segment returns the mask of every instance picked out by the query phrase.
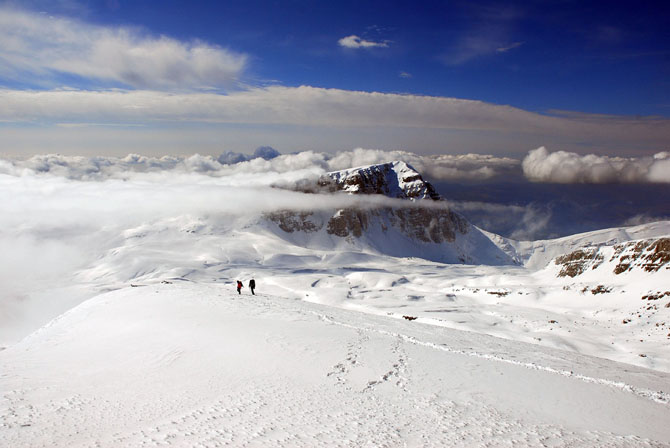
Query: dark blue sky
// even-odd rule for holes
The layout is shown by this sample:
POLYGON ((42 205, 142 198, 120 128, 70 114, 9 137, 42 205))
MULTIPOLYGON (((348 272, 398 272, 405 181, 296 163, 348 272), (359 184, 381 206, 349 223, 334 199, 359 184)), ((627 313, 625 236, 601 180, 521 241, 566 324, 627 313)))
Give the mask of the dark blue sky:
POLYGON ((248 55, 250 59, 244 82, 253 85, 276 83, 287 86, 305 85, 352 90, 410 93, 481 100, 540 112, 559 109, 593 113, 670 116, 670 5, 666 2, 638 2, 538 1, 507 2, 435 1, 409 2, 370 1, 197 1, 130 1, 118 0, 55 5, 39 4, 39 9, 103 25, 139 26, 147 33, 167 36, 182 40, 198 39, 248 55), (351 35, 387 46, 351 49, 338 45, 338 40, 351 35))

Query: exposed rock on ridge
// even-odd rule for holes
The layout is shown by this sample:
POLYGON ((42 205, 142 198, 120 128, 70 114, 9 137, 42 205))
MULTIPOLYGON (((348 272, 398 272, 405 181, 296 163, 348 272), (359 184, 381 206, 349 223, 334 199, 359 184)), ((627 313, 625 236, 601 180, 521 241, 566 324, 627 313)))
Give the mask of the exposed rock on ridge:
POLYGON ((645 272, 654 272, 670 270, 670 237, 633 241, 612 246, 590 247, 585 247, 562 256, 555 258, 555 264, 561 267, 558 277, 575 277, 584 273, 588 270, 595 270, 601 267, 611 269, 614 274, 620 274, 636 270, 641 270, 645 272))

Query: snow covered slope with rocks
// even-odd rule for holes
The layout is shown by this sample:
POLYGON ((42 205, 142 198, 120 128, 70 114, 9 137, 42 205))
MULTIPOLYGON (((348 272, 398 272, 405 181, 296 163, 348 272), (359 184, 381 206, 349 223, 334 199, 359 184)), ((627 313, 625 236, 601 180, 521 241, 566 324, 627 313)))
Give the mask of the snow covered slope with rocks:
POLYGON ((548 240, 526 241, 517 241, 486 232, 487 236, 513 259, 519 263, 531 269, 537 269, 545 267, 551 260, 558 256, 572 252, 582 247, 590 246, 613 245, 633 240, 661 237, 670 235, 670 221, 659 221, 636 226, 604 229, 548 240))
POLYGON ((663 391, 670 382, 670 375, 572 353, 380 316, 373 316, 265 294, 239 296, 225 284, 165 281, 102 294, 71 310, 25 340, 0 353, 0 438, 5 446, 129 447, 142 446, 247 446, 266 447, 397 446, 424 447, 521 446, 646 447, 670 445, 670 396, 663 391))
POLYGON ((286 210, 266 215, 268 220, 275 225, 276 234, 294 244, 308 247, 323 248, 347 247, 360 249, 367 248, 383 254, 402 257, 418 257, 438 262, 494 265, 513 264, 513 260, 503 251, 493 244, 487 236, 461 216, 448 208, 431 184, 423 180, 420 174, 404 162, 396 162, 355 168, 329 173, 320 178, 317 185, 300 185, 303 191, 321 191, 336 192, 353 195, 380 196, 397 200, 368 204, 364 207, 351 207, 319 212, 286 210))
POLYGON ((405 164, 391 163, 314 176, 311 184, 301 182, 306 173, 215 176, 191 173, 163 176, 149 172, 112 180, 65 179, 54 174, 0 174, 0 198, 3 205, 0 250, 6 264, 0 275, 0 437, 2 446, 544 446, 670 446, 670 347, 667 242, 670 237, 668 222, 623 229, 612 229, 543 242, 515 242, 482 233, 445 208, 436 192, 405 164), (256 279, 258 296, 235 293, 234 281, 256 279))

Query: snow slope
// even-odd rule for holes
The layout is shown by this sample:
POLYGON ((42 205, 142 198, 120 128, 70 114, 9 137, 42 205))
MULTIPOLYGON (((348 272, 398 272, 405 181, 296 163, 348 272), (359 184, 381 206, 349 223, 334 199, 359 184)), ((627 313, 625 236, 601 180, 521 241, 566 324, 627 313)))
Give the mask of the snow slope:
POLYGON ((661 237, 670 235, 670 221, 659 221, 636 226, 604 229, 548 240, 526 241, 516 241, 493 234, 485 231, 488 237, 512 258, 530 269, 537 269, 545 267, 555 257, 571 252, 581 247, 589 246, 612 245, 638 239, 661 237))
POLYGON ((98 296, 71 310, 21 342, 0 352, 0 438, 5 446, 101 446, 283 446, 287 447, 348 446, 666 446, 670 444, 670 396, 657 392, 670 384, 670 375, 573 353, 397 319, 371 315, 268 295, 237 295, 230 284, 173 281, 125 288, 98 296))
MULTIPOLYGON (((502 253, 482 232, 467 232, 450 243, 484 265, 447 264, 427 259, 445 247, 412 237, 402 228, 380 227, 392 218, 379 213, 360 237, 330 235, 326 230, 289 232, 260 214, 284 211, 298 201, 304 207, 292 213, 327 223, 338 210, 397 206, 398 198, 359 202, 355 194, 303 194, 269 187, 279 174, 243 178, 140 175, 119 181, 83 182, 48 176, 0 176, 0 191, 6 211, 0 231, 0 254, 6 262, 0 275, 0 446, 14 446, 621 446, 670 446, 668 419, 670 379, 670 296, 667 292, 667 263, 649 272, 647 254, 656 245, 631 241, 620 249, 609 243, 670 235, 668 222, 625 229, 613 229, 544 242, 516 242, 497 238, 496 243, 527 266, 493 263, 481 244, 466 245, 468 235, 479 234, 496 253, 502 253), (259 296, 234 294, 234 281, 257 280, 259 296), (586 269, 573 276, 560 275, 564 268, 583 261, 586 269), (587 244, 593 252, 551 261, 587 244)), ((435 202, 426 186, 401 169, 388 194, 435 202)), ((449 260, 461 261, 456 251, 448 252, 449 260)))

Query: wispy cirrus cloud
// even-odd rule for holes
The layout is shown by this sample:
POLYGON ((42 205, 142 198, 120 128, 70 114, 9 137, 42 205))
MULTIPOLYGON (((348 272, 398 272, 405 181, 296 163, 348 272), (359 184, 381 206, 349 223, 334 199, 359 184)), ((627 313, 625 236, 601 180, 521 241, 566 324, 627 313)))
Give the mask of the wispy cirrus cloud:
POLYGON ((515 42, 496 48, 496 52, 501 53, 505 53, 521 46, 525 43, 523 42, 515 42))
POLYGON ((466 25, 438 58, 445 64, 451 66, 459 66, 474 60, 493 55, 506 53, 513 49, 520 47, 524 42, 513 40, 516 22, 523 16, 523 12, 515 7, 488 6, 474 3, 468 5, 466 17, 466 25))
POLYGON ((360 49, 381 48, 385 48, 389 47, 388 41, 375 41, 367 40, 356 35, 351 35, 342 38, 338 40, 338 44, 342 47, 352 49, 360 49))
POLYGON ((185 42, 164 36, 152 36, 138 28, 105 26, 89 24, 73 19, 53 16, 0 6, 0 77, 41 85, 48 84, 60 74, 93 80, 108 86, 113 85, 136 88, 184 90, 218 88, 229 86, 240 79, 247 65, 247 56, 221 47, 197 40, 185 42))

